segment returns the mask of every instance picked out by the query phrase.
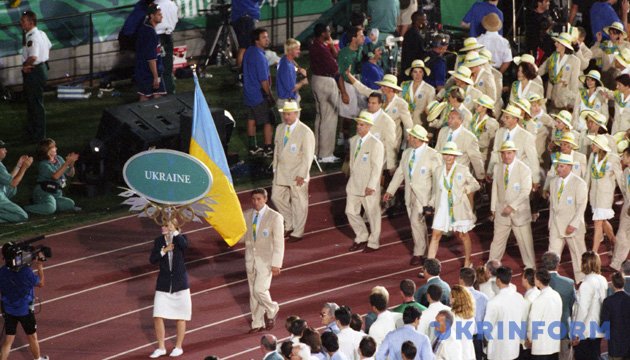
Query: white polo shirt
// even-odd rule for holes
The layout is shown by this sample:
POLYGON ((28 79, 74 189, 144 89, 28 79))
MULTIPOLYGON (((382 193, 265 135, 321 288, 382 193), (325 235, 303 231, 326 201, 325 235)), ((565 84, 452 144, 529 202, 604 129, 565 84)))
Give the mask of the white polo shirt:
POLYGON ((49 55, 50 49, 52 45, 46 34, 42 31, 35 27, 25 34, 25 44, 23 47, 22 57, 24 63, 30 56, 37 57, 33 65, 38 65, 49 60, 49 55))

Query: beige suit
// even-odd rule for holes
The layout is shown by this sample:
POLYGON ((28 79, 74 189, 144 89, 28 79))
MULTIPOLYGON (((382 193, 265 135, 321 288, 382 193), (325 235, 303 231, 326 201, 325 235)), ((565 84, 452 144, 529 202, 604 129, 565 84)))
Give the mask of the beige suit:
MULTIPOLYGON (((563 59, 559 60, 559 64, 562 63, 562 73, 557 83, 553 84, 549 80, 547 86, 547 93, 546 98, 550 100, 550 103, 554 109, 568 109, 573 106, 575 99, 576 93, 579 87, 580 64, 580 60, 574 55, 565 54, 563 59)), ((551 72, 549 69, 550 57, 539 67, 538 74, 542 76, 546 73, 551 72)))
POLYGON ((277 126, 274 142, 275 146, 273 162, 274 175, 271 196, 272 201, 284 218, 284 226, 286 231, 292 230, 292 236, 303 237, 308 211, 308 188, 309 174, 315 151, 315 136, 308 126, 298 120, 285 145, 284 140, 287 125, 283 123, 277 126), (305 181, 301 187, 296 184, 296 177, 302 177, 305 181))
MULTIPOLYGON (((571 155, 575 164, 573 165, 572 172, 575 175, 586 181, 588 175, 590 177, 590 171, 587 165, 587 159, 585 155, 576 151, 572 151, 571 155)), ((543 188, 545 191, 549 191, 551 181, 555 180, 557 175, 555 165, 552 165, 546 176, 545 183, 543 188)))
MULTIPOLYGON (((391 102, 385 106, 383 110, 394 120, 396 127, 396 137, 395 137, 397 149, 400 148, 400 144, 402 143, 402 138, 403 130, 409 128, 413 128, 413 123, 410 111, 409 110, 409 104, 403 99, 395 94, 391 102)), ((360 94, 367 97, 367 96, 376 91, 355 80, 354 86, 360 94)), ((381 93, 379 89, 375 92, 381 93)))
POLYGON ((487 114, 483 117, 477 117, 475 114, 469 124, 468 129, 477 136, 480 151, 485 165, 489 158, 488 154, 488 150, 492 148, 495 135, 500 126, 497 120, 491 117, 487 114))
POLYGON ((500 71, 489 64, 484 65, 486 70, 490 71, 492 73, 495 83, 496 92, 495 101, 495 105, 494 116, 498 118, 500 116, 504 103, 502 98, 503 86, 503 75, 500 71))
MULTIPOLYGON (((463 155, 457 157, 456 160, 458 163, 468 167, 472 166, 474 170, 477 179, 482 179, 485 177, 485 173, 484 169, 485 161, 480 151, 477 137, 462 125, 457 131, 459 131, 456 137, 450 139, 455 142, 463 155)), ((449 127, 445 127, 440 130, 435 148, 439 151, 448 140, 450 128, 449 127)))
POLYGON ((425 254, 427 239, 427 229, 424 215, 423 214, 423 207, 428 206, 434 206, 434 203, 432 187, 434 174, 438 169, 441 163, 441 157, 435 150, 424 144, 416 155, 415 160, 411 163, 412 153, 417 150, 410 147, 403 152, 400 165, 396 170, 390 183, 386 191, 387 193, 394 194, 404 180, 405 186, 405 203, 410 221, 414 243, 413 256, 424 256, 425 254))
MULTIPOLYGON (((532 179, 533 183, 539 183, 540 179, 539 168, 540 168, 538 155, 535 146, 531 146, 535 143, 535 137, 529 132, 518 125, 515 135, 510 138, 515 144, 518 149, 517 154, 517 158, 529 166, 532 173, 532 179)), ((501 127, 496 133, 493 151, 490 155, 490 161, 488 167, 489 172, 493 170, 496 163, 501 163, 499 155, 500 146, 507 138, 507 128, 501 127)))
MULTIPOLYGON (((578 137, 576 137, 579 146, 578 151, 586 155, 586 156, 590 156, 591 152, 591 148, 592 142, 587 135, 589 135, 588 130, 583 130, 578 137)), ((612 135, 606 133, 602 135, 605 135, 608 141, 607 145, 612 149, 616 149, 617 147, 616 141, 612 135)))
POLYGON ((379 249, 381 225, 380 196, 380 180, 384 162, 384 148, 382 143, 369 132, 362 143, 359 151, 357 152, 360 137, 356 135, 350 139, 350 158, 349 162, 350 174, 346 188, 347 196, 347 202, 345 211, 349 222, 355 234, 355 243, 368 242, 367 246, 374 249, 379 249), (369 221, 371 233, 369 233, 361 214, 360 214, 362 206, 369 221), (365 195, 366 188, 373 189, 374 193, 368 196, 365 195))
POLYGON ((475 109, 477 105, 475 102, 475 100, 479 99, 483 94, 479 89, 473 86, 470 85, 469 84, 465 90, 464 102, 463 103, 466 108, 472 113, 475 109))
POLYGON ((401 97, 411 106, 409 106, 412 117, 413 125, 418 124, 426 126, 425 122, 426 118, 424 112, 428 104, 435 99, 436 91, 434 87, 424 81, 419 86, 414 92, 413 81, 406 81, 401 84, 403 91, 401 97))
POLYGON ((617 270, 620 270, 622 262, 626 260, 630 251, 630 215, 627 213, 630 208, 630 168, 626 168, 623 173, 624 184, 619 186, 624 197, 624 203, 621 210, 620 215, 619 227, 616 236, 616 241, 610 266, 617 270))
MULTIPOLYGON (((429 124, 429 127, 434 128, 440 129, 447 124, 448 117, 453 108, 449 103, 441 113, 440 116, 429 124)), ((471 112, 463 103, 459 105, 458 110, 461 115, 463 124, 467 124, 471 121, 473 116, 471 112)))
POLYGON ((370 131, 373 135, 383 143, 385 152, 384 156, 385 162, 385 169, 395 169, 398 161, 398 149, 396 146, 396 141, 395 137, 396 125, 389 115, 383 111, 380 111, 380 113, 374 120, 374 124, 370 131))
POLYGON ((280 309, 277 302, 272 301, 269 291, 272 279, 272 267, 282 268, 284 253, 284 232, 282 215, 265 205, 259 216, 255 240, 253 234, 253 222, 255 214, 254 208, 245 211, 244 216, 247 226, 247 231, 244 236, 245 242, 245 263, 250 295, 250 307, 252 314, 252 328, 259 328, 264 326, 264 314, 269 318, 274 318, 280 309))
POLYGON ((547 147, 550 137, 551 130, 555 127, 555 121, 547 114, 541 111, 541 115, 537 115, 530 121, 535 121, 536 125, 536 132, 535 136, 536 148, 537 154, 541 163, 543 162, 543 155, 547 151, 547 147))
MULTIPOLYGON (((453 202, 453 216, 456 222, 463 220, 470 220, 475 221, 476 217, 471 205, 468 195, 475 192, 480 189, 480 185, 470 172, 469 168, 461 165, 456 162, 453 166, 455 166, 452 186, 453 202)), ((433 190, 435 202, 435 214, 440 214, 440 210, 441 206, 448 206, 448 204, 442 204, 441 198, 442 194, 442 184, 446 171, 445 164, 436 169, 434 179, 433 190)))
MULTIPOLYGON (((630 47, 630 43, 626 41, 622 41, 615 47, 618 48, 608 54, 603 50, 599 42, 594 43, 590 50, 593 58, 597 60, 598 65, 601 69, 602 81, 606 87, 613 89, 615 86, 615 77, 621 74, 614 66, 615 59, 614 52, 615 51, 621 52, 622 49, 630 47)), ((611 41, 607 40, 602 44, 606 47, 612 47, 614 46, 611 41)))
POLYGON ((593 57, 593 53, 590 48, 583 43, 581 43, 578 48, 574 55, 579 59, 580 63, 580 71, 585 71, 588 66, 590 61, 593 57))
POLYGON ((510 233, 513 230, 517 242, 523 263, 528 268, 535 268, 535 257, 531 226, 531 211, 529 198, 532 187, 531 171, 528 166, 518 159, 514 159, 512 167, 508 174, 507 188, 504 179, 506 165, 502 163, 495 165, 493 177, 491 203, 491 211, 494 215, 494 234, 490 249, 489 259, 502 260, 510 233), (514 210, 510 215, 502 215, 503 211, 508 205, 514 210))
POLYGON ((584 238, 586 230, 584 215, 588 200, 588 189, 585 181, 571 173, 564 180, 564 187, 559 199, 558 196, 561 185, 558 177, 551 180, 549 197, 550 201, 549 230, 549 250, 561 255, 563 251, 565 242, 569 248, 576 282, 580 282, 584 278, 584 274, 581 271, 581 256, 586 251, 586 247, 584 238), (566 229, 570 225, 576 229, 572 234, 566 234, 566 229))
POLYGON ((600 179, 594 179, 592 176, 591 170, 594 160, 594 154, 591 153, 587 166, 589 174, 586 178, 586 182, 589 189, 589 202, 592 209, 612 209, 614 198, 615 187, 615 182, 622 188, 626 182, 623 176, 619 157, 613 153, 608 153, 606 158, 605 175, 600 179))
POLYGON ((542 85, 531 79, 526 86, 523 86, 521 82, 517 80, 513 82, 510 92, 510 96, 509 101, 514 103, 518 98, 522 98, 528 100, 531 95, 537 94, 544 98, 544 89, 542 85))
POLYGON ((474 87, 482 92, 481 93, 486 95, 493 99, 496 103, 497 96, 497 92, 495 80, 493 74, 485 68, 483 66, 475 79, 474 87))
POLYGON ((579 116, 581 111, 589 109, 594 110, 602 114, 607 118, 609 117, 608 100, 605 96, 605 92, 599 86, 591 96, 588 96, 588 104, 584 101, 581 93, 586 89, 581 89, 576 95, 575 103, 573 107, 573 113, 572 126, 578 131, 586 129, 586 124, 582 121, 581 121, 579 116))

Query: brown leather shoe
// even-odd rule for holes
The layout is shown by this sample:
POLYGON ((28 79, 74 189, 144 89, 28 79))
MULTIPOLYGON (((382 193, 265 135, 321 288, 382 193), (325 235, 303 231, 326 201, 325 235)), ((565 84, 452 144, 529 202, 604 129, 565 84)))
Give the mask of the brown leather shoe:
POLYGON ((422 265, 423 264, 424 258, 421 256, 412 256, 412 257, 409 264, 412 266, 422 265))
POLYGON ((380 249, 369 248, 371 247, 365 247, 363 251, 363 253, 372 253, 377 251, 380 249))
POLYGON ((290 237, 290 235, 292 232, 292 230, 289 230, 284 232, 284 236, 285 238, 290 237))
POLYGON ((265 313, 265 327, 264 329, 268 331, 272 329, 275 325, 276 319, 278 314, 276 314, 276 316, 272 318, 267 318, 267 316, 265 313))
POLYGON ((296 237, 291 235, 291 237, 290 235, 287 241, 289 243, 293 243, 298 242, 302 240, 302 237, 296 237))
POLYGON ((248 331, 249 334, 252 334, 263 331, 266 328, 262 327, 257 327, 259 328, 253 328, 248 331))
POLYGON ((351 252, 362 250, 366 248, 367 246, 367 242, 362 242, 364 243, 352 243, 354 244, 350 247, 348 251, 351 252))

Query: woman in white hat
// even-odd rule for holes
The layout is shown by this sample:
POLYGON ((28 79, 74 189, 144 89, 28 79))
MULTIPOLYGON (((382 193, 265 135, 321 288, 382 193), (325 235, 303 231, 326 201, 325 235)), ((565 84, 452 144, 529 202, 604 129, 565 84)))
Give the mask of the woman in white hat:
POLYGON ((579 87, 580 61, 573 53, 570 35, 566 33, 562 33, 557 37, 551 37, 555 42, 556 51, 539 67, 538 75, 549 74, 549 79, 547 85, 547 97, 550 101, 550 104, 556 111, 569 108, 574 104, 575 96, 579 87))
POLYGON ((474 102, 477 104, 472 120, 468 124, 467 128, 477 137, 481 154, 482 154, 485 165, 489 159, 488 153, 488 149, 492 148, 495 135, 500 126, 497 120, 490 116, 495 107, 494 102, 488 95, 483 95, 474 102))
POLYGON ((448 116, 453 109, 455 109, 459 111, 462 117, 463 124, 468 124, 472 119, 472 113, 464 104, 465 98, 465 94, 464 90, 456 86, 451 88, 447 94, 447 105, 440 115, 440 128, 444 126, 447 122, 448 116))
POLYGON ((475 51, 472 51, 467 54, 463 65, 467 67, 471 70, 471 78, 473 81, 474 87, 481 91, 484 94, 490 97, 495 101, 497 92, 493 74, 485 69, 484 65, 488 63, 488 60, 475 51))
POLYGON ((606 91, 601 80, 601 74, 596 70, 591 70, 585 75, 580 75, 579 79, 582 86, 579 90, 579 95, 576 99, 573 109, 573 116, 572 125, 578 132, 586 128, 586 124, 580 121, 580 112, 587 109, 598 111, 608 118, 608 100, 605 94, 606 91))
POLYGON ((593 244, 592 250, 597 253, 601 242, 602 242, 604 232, 613 244, 616 240, 612 226, 608 220, 613 218, 615 214, 612 208, 614 200, 615 182, 621 187, 625 186, 625 180, 621 168, 620 160, 616 153, 608 146, 606 137, 601 135, 592 136, 588 136, 592 143, 591 147, 592 151, 587 165, 589 170, 589 175, 586 180, 589 187, 589 202, 592 208, 594 225, 593 244))
POLYGON ((443 232, 453 231, 463 244, 465 256, 464 266, 472 266, 471 258, 472 246, 468 232, 474 228, 475 216, 468 195, 480 189, 480 185, 472 175, 467 167, 457 164, 455 160, 457 156, 462 155, 454 142, 447 142, 442 148, 440 152, 443 156, 444 164, 437 169, 434 178, 435 183, 433 188, 436 207, 432 228, 432 235, 428 251, 428 258, 436 258, 440 240, 443 232))
POLYGON ((549 139, 549 135, 555 124, 554 120, 544 111, 544 104, 546 100, 540 94, 532 94, 528 99, 530 103, 531 117, 532 121, 534 121, 536 125, 536 149, 542 164, 546 157, 544 155, 549 139))
MULTIPOLYGON (((552 162, 559 158, 561 154, 565 154, 571 156, 574 162, 573 164, 572 173, 586 181, 586 178, 588 174, 587 159, 586 155, 576 151, 578 147, 576 139, 573 133, 565 133, 558 143, 559 149, 557 153, 552 154, 552 162)), ((544 186, 544 192, 548 193, 551 180, 557 175, 555 166, 551 166, 547 174, 544 186)))
POLYGON ((544 90, 542 80, 539 82, 536 80, 541 78, 538 75, 538 69, 535 64, 535 60, 533 56, 525 53, 524 55, 515 57, 513 61, 517 66, 517 80, 512 83, 510 94, 510 100, 511 102, 518 98, 523 98, 528 99, 532 94, 537 94, 544 98, 544 90))
MULTIPOLYGON (((597 60, 597 64, 605 75, 610 74, 614 74, 615 53, 625 49, 630 48, 630 44, 627 40, 627 34, 623 25, 619 22, 614 22, 610 25, 603 28, 604 32, 608 35, 609 39, 602 41, 602 34, 600 33, 596 34, 596 40, 591 49, 593 54, 593 58, 597 60)), ((608 80, 613 80, 609 76, 608 80)))
POLYGON ((459 49, 459 53, 456 58, 455 69, 462 65, 465 60, 466 54, 471 51, 478 51, 484 48, 484 45, 479 43, 476 37, 470 37, 465 39, 463 43, 463 47, 459 49))
POLYGON ((572 114, 565 110, 561 110, 558 114, 551 114, 551 116, 555 121, 555 126, 551 133, 550 149, 552 152, 557 142, 559 142, 563 135, 568 132, 573 132, 576 139, 579 135, 579 133, 573 130, 573 127, 571 123, 572 119, 572 114))
POLYGON ((423 80, 425 75, 430 75, 430 69, 426 66, 422 60, 414 60, 409 68, 404 71, 407 76, 411 76, 412 80, 403 81, 401 84, 402 92, 402 97, 409 105, 409 110, 412 115, 413 124, 424 125, 423 119, 422 114, 429 103, 435 99, 436 93, 435 88, 423 80))
POLYGON ((456 71, 447 71, 452 76, 443 90, 439 93, 437 97, 440 98, 444 97, 447 88, 452 87, 452 82, 449 87, 449 81, 453 81, 456 86, 464 90, 464 97, 463 104, 471 113, 474 109, 475 105, 474 101, 480 97, 483 93, 478 89, 474 87, 474 81, 472 78, 472 71, 467 67, 462 65, 458 67, 456 71))
POLYGON ((627 130, 630 126, 630 75, 626 74, 622 74, 615 79, 616 83, 616 91, 607 90, 607 97, 614 99, 614 117, 611 131, 613 134, 618 132, 627 130))
POLYGON ((612 135, 608 134, 606 124, 608 120, 605 116, 598 112, 593 110, 583 110, 580 115, 581 121, 586 122, 586 129, 582 130, 579 137, 579 151, 587 156, 589 156, 591 152, 591 141, 589 136, 602 135, 606 137, 608 141, 608 146, 611 148, 615 147, 616 142, 612 135))

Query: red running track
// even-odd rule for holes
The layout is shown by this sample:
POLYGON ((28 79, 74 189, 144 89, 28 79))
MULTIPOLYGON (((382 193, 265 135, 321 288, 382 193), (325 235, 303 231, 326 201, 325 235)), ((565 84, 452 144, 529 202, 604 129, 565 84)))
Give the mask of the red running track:
MULTIPOLYGON (((42 302, 37 315, 42 352, 56 359, 146 359, 155 346, 152 318, 152 307, 157 268, 147 263, 153 238, 159 234, 159 228, 149 220, 130 216, 49 236, 44 242, 53 248, 55 256, 46 266, 46 287, 36 291, 42 302)), ((375 285, 384 285, 390 290, 392 306, 399 301, 398 282, 404 278, 413 278, 419 286, 425 281, 416 278, 417 268, 408 266, 412 246, 410 236, 408 220, 405 214, 396 214, 383 221, 381 250, 372 254, 348 253, 352 234, 344 214, 345 200, 345 179, 338 173, 314 178, 310 185, 310 207, 305 239, 299 243, 287 244, 282 275, 273 280, 271 291, 273 299, 281 304, 278 324, 271 332, 279 338, 284 338, 283 319, 292 314, 299 314, 313 326, 320 326, 319 311, 323 302, 332 301, 350 306, 355 312, 365 313, 368 309, 368 293, 375 285)), ((185 229, 189 239, 189 249, 186 257, 193 303, 193 318, 188 324, 182 359, 201 359, 212 354, 224 359, 259 359, 262 355, 258 349, 259 334, 249 335, 249 297, 244 266, 243 244, 230 248, 205 224, 190 224, 185 229)), ((444 238, 437 256, 443 260, 443 277, 450 283, 456 283, 459 269, 463 265, 462 248, 456 240, 444 238)), ((491 224, 478 225, 473 236, 474 261, 479 264, 486 259, 492 232, 491 224)), ((541 219, 535 226, 537 255, 547 250, 547 224, 541 219)), ((30 359, 25 337, 19 331, 11 359, 30 359)), ((504 261, 520 274, 520 262, 517 248, 512 242, 504 261)), ((173 348, 174 325, 167 321, 167 348, 173 348)), ((249 192, 242 192, 239 196, 244 207, 249 207, 249 192)), ((570 274, 571 266, 567 262, 561 271, 570 274)))

